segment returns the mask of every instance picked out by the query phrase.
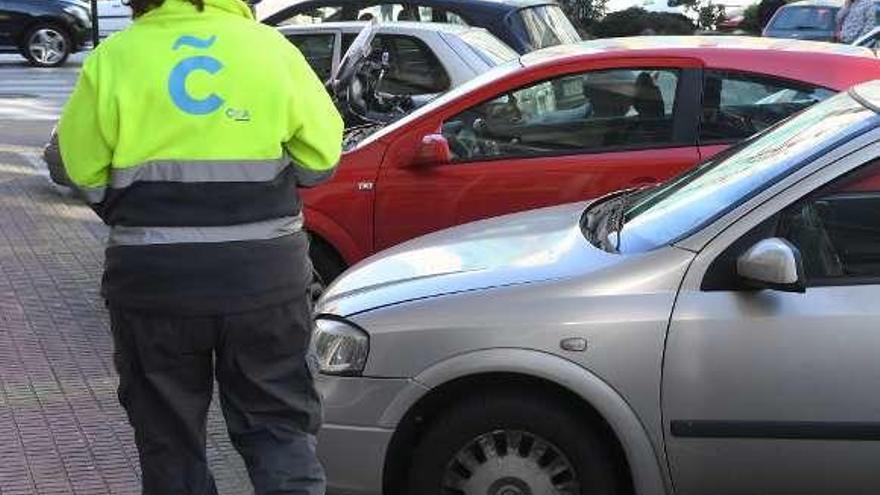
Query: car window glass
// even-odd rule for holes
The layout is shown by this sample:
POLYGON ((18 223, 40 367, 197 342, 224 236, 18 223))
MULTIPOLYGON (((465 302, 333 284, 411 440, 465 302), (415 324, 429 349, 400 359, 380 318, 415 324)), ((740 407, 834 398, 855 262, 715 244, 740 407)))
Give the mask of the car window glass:
POLYGON ((383 3, 358 10, 356 15, 351 20, 369 21, 376 20, 384 22, 389 22, 407 20, 417 20, 416 18, 410 19, 413 15, 413 7, 405 8, 401 3, 383 3))
POLYGON ((823 282, 880 277, 880 161, 875 161, 850 174, 783 212, 779 220, 779 235, 793 243, 801 252, 808 284, 822 284, 823 282))
POLYGON ((345 33, 342 35, 341 50, 341 54, 343 55, 346 53, 357 36, 357 33, 345 33))
POLYGON ((390 68, 384 77, 379 87, 380 91, 396 94, 432 94, 446 92, 451 86, 450 79, 443 66, 435 55, 425 43, 414 37, 398 35, 378 35, 374 41, 374 47, 379 47, 383 52, 388 54, 390 68))
POLYGON ((333 58, 333 54, 335 42, 335 34, 331 33, 324 33, 320 34, 298 35, 288 35, 287 37, 302 53, 318 76, 323 80, 328 80, 332 72, 333 58))
POLYGON ((480 29, 472 29, 459 33, 459 38, 475 51, 488 65, 493 66, 502 64, 515 59, 519 56, 514 50, 487 31, 480 29))
POLYGON ((538 50, 544 48, 564 44, 581 42, 581 37, 561 8, 555 4, 521 9, 518 14, 526 28, 532 50, 538 50))
POLYGON ((620 234, 620 252, 642 252, 669 244, 703 227, 795 171, 809 161, 811 157, 862 131, 870 125, 872 112, 844 93, 821 105, 816 106, 766 132, 752 138, 671 180, 634 198, 624 216, 625 224, 620 234))
POLYGON ((834 95, 833 91, 810 85, 761 76, 733 72, 707 71, 705 78, 701 118, 700 138, 702 143, 739 141, 765 129, 797 112, 834 95))
POLYGON ((476 106, 450 119, 443 124, 442 132, 449 142, 455 160, 464 161, 492 158, 537 156, 549 154, 621 149, 630 147, 667 145, 673 142, 673 113, 679 75, 677 70, 638 69, 597 71, 545 81, 517 90, 476 106))
POLYGON ((807 7, 789 6, 780 10, 772 21, 771 29, 786 30, 833 30, 836 16, 838 9, 830 7, 807 7))
POLYGON ((277 24, 280 26, 291 25, 304 25, 315 24, 325 22, 340 21, 345 20, 344 9, 341 7, 318 7, 298 12, 277 24))
POLYGON ((469 24, 460 16, 452 12, 447 11, 445 14, 446 17, 444 22, 452 24, 465 25, 469 24))

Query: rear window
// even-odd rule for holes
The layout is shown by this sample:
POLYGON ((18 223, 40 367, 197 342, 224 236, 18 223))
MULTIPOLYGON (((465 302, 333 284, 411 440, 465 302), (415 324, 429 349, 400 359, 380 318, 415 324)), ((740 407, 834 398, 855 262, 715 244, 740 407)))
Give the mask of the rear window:
POLYGON ((459 34, 459 37, 477 53, 488 65, 493 66, 500 65, 506 62, 516 59, 518 55, 514 50, 491 34, 483 30, 474 29, 459 34))
POLYGON ((834 30, 837 9, 830 7, 785 7, 776 15, 770 27, 771 29, 788 30, 834 30))
POLYGON ((581 37, 560 7, 555 5, 545 5, 520 10, 519 14, 527 31, 532 51, 561 44, 576 43, 581 41, 581 37))

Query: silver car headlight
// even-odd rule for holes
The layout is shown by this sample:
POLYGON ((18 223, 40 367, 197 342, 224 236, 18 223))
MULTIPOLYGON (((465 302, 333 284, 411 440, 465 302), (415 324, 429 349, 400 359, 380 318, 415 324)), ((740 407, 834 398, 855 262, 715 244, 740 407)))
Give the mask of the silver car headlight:
POLYGON ((314 338, 316 351, 319 363, 319 371, 324 374, 333 375, 358 375, 364 371, 369 351, 369 337, 367 333, 351 324, 337 319, 319 318, 316 322, 314 338))

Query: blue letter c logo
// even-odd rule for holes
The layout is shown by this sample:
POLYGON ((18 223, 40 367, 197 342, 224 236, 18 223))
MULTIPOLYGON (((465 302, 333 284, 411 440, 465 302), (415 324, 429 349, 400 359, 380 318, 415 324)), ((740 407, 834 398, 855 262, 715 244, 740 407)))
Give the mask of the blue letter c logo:
POLYGON ((171 73, 168 84, 169 91, 174 104, 185 112, 196 115, 204 115, 214 112, 222 106, 224 100, 214 93, 203 99, 195 99, 188 94, 185 86, 186 80, 191 72, 201 70, 213 75, 224 67, 221 62, 214 58, 205 56, 197 56, 182 60, 174 68, 171 73))
MULTIPOLYGON (((174 67, 169 78, 168 87, 172 100, 176 106, 186 113, 197 115, 209 114, 220 108, 225 101, 214 93, 201 100, 192 98, 186 91, 186 81, 191 72, 199 70, 214 74, 223 69, 223 64, 215 58, 206 56, 195 56, 183 60, 174 67)), ((202 39, 187 35, 179 38, 172 47, 175 51, 184 46, 200 49, 210 48, 216 40, 216 35, 206 39, 202 39)))

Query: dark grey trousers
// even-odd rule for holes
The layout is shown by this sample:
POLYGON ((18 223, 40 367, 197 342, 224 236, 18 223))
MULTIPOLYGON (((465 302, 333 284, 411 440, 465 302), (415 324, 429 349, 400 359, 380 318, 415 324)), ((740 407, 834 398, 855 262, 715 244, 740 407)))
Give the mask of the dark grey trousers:
POLYGON ((315 455, 315 435, 320 427, 321 411, 320 400, 313 383, 314 363, 308 353, 311 323, 309 303, 304 299, 249 313, 207 317, 182 317, 127 310, 111 305, 111 323, 115 346, 115 364, 120 377, 119 398, 133 426, 142 469, 144 495, 216 495, 217 491, 206 461, 206 421, 215 375, 219 386, 221 405, 232 442, 244 459, 257 495, 323 495, 325 490, 324 472, 315 455))

